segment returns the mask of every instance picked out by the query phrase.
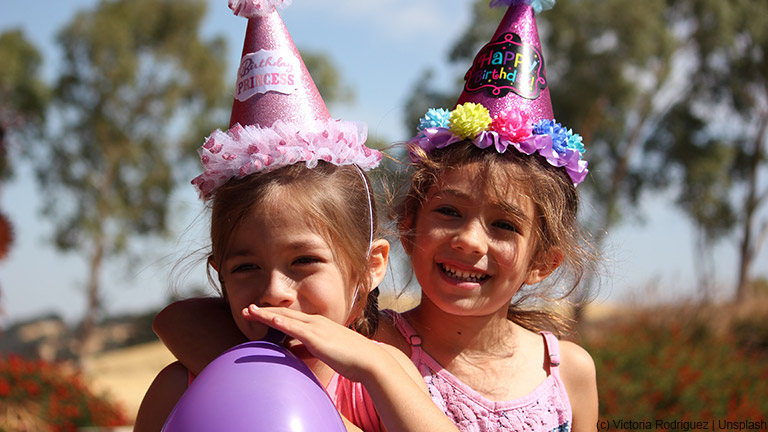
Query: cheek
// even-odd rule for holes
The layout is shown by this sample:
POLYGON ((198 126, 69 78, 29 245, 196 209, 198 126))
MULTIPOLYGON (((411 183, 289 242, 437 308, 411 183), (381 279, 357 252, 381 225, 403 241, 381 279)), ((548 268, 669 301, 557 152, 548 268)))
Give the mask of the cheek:
POLYGON ((241 309, 254 302, 257 297, 257 293, 252 284, 247 287, 239 283, 231 282, 226 284, 225 297, 233 311, 241 309))

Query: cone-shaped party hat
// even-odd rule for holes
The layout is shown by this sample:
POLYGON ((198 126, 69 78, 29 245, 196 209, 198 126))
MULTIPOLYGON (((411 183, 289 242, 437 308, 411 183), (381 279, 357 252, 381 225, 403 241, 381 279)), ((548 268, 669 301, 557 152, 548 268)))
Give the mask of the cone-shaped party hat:
POLYGON ((490 42, 479 51, 465 77, 465 84, 454 110, 430 109, 420 123, 418 136, 409 141, 411 159, 417 161, 425 153, 465 140, 481 148, 493 148, 501 154, 511 147, 525 154, 539 153, 552 165, 565 168, 574 184, 582 182, 588 172, 587 162, 581 159, 584 149, 580 136, 565 128, 554 120, 543 55, 534 12, 553 7, 554 0, 493 0, 490 6, 508 6, 507 11, 490 42), (412 151, 419 147, 423 152, 412 151))
POLYGON ((236 85, 229 130, 225 132, 217 130, 212 133, 199 151, 205 172, 191 181, 203 199, 210 198, 216 189, 231 179, 243 177, 253 173, 272 170, 303 161, 311 169, 321 160, 341 166, 353 164, 367 170, 377 166, 382 156, 380 152, 366 147, 367 127, 362 123, 340 121, 332 118, 277 10, 288 5, 289 0, 229 0, 229 6, 236 15, 249 18, 236 85))
POLYGON ((528 113, 531 121, 554 118, 545 72, 545 66, 533 7, 526 4, 512 4, 508 9, 490 43, 484 46, 476 56, 470 69, 465 76, 465 87, 456 104, 472 102, 481 104, 487 108, 492 115, 511 109, 517 109, 528 113))
POLYGON ((330 115, 290 35, 277 11, 273 9, 272 12, 264 15, 254 14, 249 18, 237 81, 230 123, 230 128, 238 123, 242 125, 257 125, 268 127, 278 120, 290 123, 305 124, 308 128, 320 122, 330 119, 330 115))

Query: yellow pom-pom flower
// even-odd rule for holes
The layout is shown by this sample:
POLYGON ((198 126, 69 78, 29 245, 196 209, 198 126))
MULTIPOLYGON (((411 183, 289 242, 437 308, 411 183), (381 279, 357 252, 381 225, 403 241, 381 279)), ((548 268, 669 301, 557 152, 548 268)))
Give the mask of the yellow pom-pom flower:
POLYGON ((487 108, 479 104, 468 102, 458 106, 451 112, 450 119, 450 129, 453 134, 463 139, 473 138, 483 131, 486 130, 491 123, 492 119, 487 108))

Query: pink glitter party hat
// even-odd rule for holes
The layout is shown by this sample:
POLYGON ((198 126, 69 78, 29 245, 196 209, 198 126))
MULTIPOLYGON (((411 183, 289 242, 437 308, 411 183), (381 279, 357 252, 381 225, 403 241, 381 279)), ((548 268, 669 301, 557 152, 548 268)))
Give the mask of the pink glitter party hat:
POLYGON ((465 77, 465 84, 453 111, 431 108, 420 122, 418 135, 409 141, 411 159, 418 162, 421 152, 414 151, 417 147, 427 153, 467 139, 479 148, 492 148, 501 154, 511 147, 525 154, 539 153, 553 166, 564 167, 574 184, 582 183, 588 172, 586 161, 581 160, 584 150, 581 136, 555 122, 545 70, 545 64, 534 13, 554 6, 554 0, 492 0, 491 6, 508 6, 507 11, 490 42, 479 51, 465 77))
POLYGON ((482 48, 476 56, 471 67, 465 76, 465 84, 463 92, 458 99, 457 104, 472 102, 481 104, 487 108, 492 115, 511 109, 518 109, 528 113, 531 121, 554 118, 545 71, 544 61, 533 7, 523 2, 518 2, 510 5, 490 42, 482 48))
POLYGON ((381 160, 382 154, 365 146, 367 127, 361 123, 340 121, 332 118, 277 10, 288 6, 290 0, 229 0, 229 6, 235 14, 249 19, 236 84, 229 131, 215 130, 199 151, 205 172, 191 181, 203 199, 210 198, 216 189, 231 179, 243 177, 253 173, 272 170, 303 161, 311 169, 321 160, 341 166, 353 164, 366 170, 376 167, 381 160))

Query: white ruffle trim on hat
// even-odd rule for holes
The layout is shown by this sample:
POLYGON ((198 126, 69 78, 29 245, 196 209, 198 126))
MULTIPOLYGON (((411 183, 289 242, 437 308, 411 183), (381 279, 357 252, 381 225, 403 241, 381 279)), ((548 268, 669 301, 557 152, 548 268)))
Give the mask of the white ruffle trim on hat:
POLYGON ((292 0, 228 0, 229 7, 234 14, 242 17, 249 18, 270 14, 274 9, 281 10, 291 5, 292 0))
POLYGON ((365 170, 376 168, 383 155, 378 151, 364 146, 367 138, 367 125, 360 123, 330 119, 316 130, 309 132, 297 126, 278 120, 269 128, 250 125, 244 127, 237 123, 226 132, 219 130, 214 131, 199 150, 205 172, 191 181, 198 190, 201 198, 206 199, 219 187, 232 178, 240 178, 256 172, 267 172, 285 166, 304 161, 308 168, 314 168, 320 160, 340 166, 354 164, 365 170))

